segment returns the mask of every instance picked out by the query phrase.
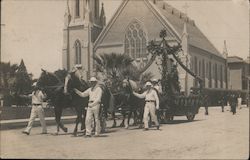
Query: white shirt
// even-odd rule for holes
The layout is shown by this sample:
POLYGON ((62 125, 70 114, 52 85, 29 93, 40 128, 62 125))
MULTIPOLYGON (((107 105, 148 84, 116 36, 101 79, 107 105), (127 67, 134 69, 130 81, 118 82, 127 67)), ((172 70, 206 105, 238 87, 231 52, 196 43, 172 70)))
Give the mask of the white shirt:
POLYGON ((42 104, 43 100, 46 98, 44 94, 43 95, 42 91, 39 90, 37 91, 32 92, 31 97, 32 95, 32 104, 42 104))
POLYGON ((153 89, 148 90, 150 91, 145 91, 144 93, 140 94, 133 92, 135 96, 137 96, 139 98, 145 98, 145 101, 155 101, 156 103, 156 108, 159 108, 159 98, 155 90, 153 89))
POLYGON ((80 94, 81 97, 88 97, 89 95, 89 103, 90 101, 89 105, 90 107, 94 106, 99 103, 101 103, 102 91, 102 89, 98 86, 93 87, 95 88, 90 88, 85 91, 81 93, 80 94))

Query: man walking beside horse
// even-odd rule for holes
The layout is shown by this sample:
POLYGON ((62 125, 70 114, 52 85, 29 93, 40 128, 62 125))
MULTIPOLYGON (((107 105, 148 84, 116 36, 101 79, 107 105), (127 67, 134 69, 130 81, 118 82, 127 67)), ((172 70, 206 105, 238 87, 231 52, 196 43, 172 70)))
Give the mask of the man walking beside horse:
POLYGON ((153 89, 153 86, 151 82, 147 82, 146 85, 147 90, 144 93, 140 94, 133 92, 133 94, 139 98, 145 98, 145 103, 143 119, 144 121, 144 130, 147 131, 149 127, 148 125, 149 115, 150 114, 152 119, 155 123, 158 131, 159 129, 159 123, 157 119, 156 112, 159 108, 159 98, 157 93, 155 89, 153 89))
POLYGON ((91 137, 92 127, 93 118, 94 116, 95 124, 95 137, 98 137, 100 133, 101 129, 100 124, 100 117, 99 115, 101 103, 102 94, 102 90, 101 87, 96 83, 98 82, 96 78, 95 77, 91 77, 90 82, 90 88, 83 92, 78 91, 80 90, 74 89, 77 94, 82 97, 89 97, 89 101, 87 111, 85 124, 86 126, 86 137, 91 137))

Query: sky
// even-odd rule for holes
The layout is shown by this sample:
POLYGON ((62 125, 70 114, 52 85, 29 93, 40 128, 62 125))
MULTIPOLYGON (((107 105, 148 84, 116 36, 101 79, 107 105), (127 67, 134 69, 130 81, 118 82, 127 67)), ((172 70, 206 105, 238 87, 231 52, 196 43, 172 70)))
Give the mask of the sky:
MULTIPOLYGON (((29 72, 34 73, 34 77, 38 77, 41 71, 41 68, 52 71, 62 68, 62 56, 63 34, 64 16, 66 5, 66 0, 2 0, 1 23, 1 34, 2 38, 1 59, 5 62, 18 63, 23 59, 29 72)), ((196 24, 220 52, 222 52, 224 40, 226 39, 229 56, 237 55, 245 59, 249 56, 249 9, 248 0, 224 0, 218 1, 210 0, 166 0, 166 2, 185 13, 184 5, 188 4, 187 12, 190 18, 194 20, 196 24)), ((104 4, 107 21, 108 22, 119 6, 122 0, 101 0, 104 4)))

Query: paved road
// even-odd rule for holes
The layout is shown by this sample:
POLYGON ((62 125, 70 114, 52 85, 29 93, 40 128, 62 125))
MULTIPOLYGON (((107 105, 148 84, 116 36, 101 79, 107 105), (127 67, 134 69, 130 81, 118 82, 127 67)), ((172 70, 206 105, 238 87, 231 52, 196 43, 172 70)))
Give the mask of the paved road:
MULTIPOLYGON (((183 159, 192 159, 197 158, 208 159, 212 158, 233 159, 244 159, 248 158, 249 152, 249 108, 244 108, 238 111, 234 117, 229 111, 222 113, 219 108, 209 108, 209 116, 205 116, 203 108, 201 108, 199 113, 193 122, 187 122, 184 117, 176 117, 173 124, 163 124, 160 131, 152 129, 149 131, 143 131, 134 127, 127 130, 122 128, 109 129, 109 133, 104 134, 103 137, 95 138, 85 138, 81 136, 75 138, 68 134, 62 134, 58 136, 54 136, 50 134, 46 135, 40 135, 41 127, 34 128, 30 136, 23 135, 20 129, 1 131, 1 158, 87 158, 132 158, 151 159, 155 158, 168 159, 178 158, 183 159)), ((55 132, 55 126, 48 127, 50 133, 55 132)), ((74 125, 67 125, 72 132, 74 125)))

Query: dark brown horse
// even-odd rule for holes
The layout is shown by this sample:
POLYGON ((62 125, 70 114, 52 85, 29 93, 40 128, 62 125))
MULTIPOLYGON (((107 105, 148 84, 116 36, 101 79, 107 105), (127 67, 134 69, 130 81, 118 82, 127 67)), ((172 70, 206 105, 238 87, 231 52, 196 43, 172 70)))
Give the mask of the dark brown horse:
POLYGON ((115 112, 113 112, 112 116, 113 118, 113 126, 111 127, 116 127, 115 113, 116 111, 117 112, 121 113, 123 117, 120 127, 125 127, 123 126, 129 127, 125 125, 125 121, 126 119, 128 120, 127 125, 129 125, 129 122, 133 114, 134 120, 134 125, 140 124, 140 127, 142 123, 143 113, 144 104, 145 104, 144 100, 136 97, 136 96, 133 95, 133 90, 136 88, 138 88, 135 83, 135 82, 128 79, 125 79, 122 84, 121 91, 115 94, 114 93, 115 107, 115 112))
POLYGON ((73 135, 77 136, 77 131, 78 125, 81 121, 82 125, 81 129, 85 129, 85 122, 84 124, 85 116, 83 119, 83 115, 85 115, 85 109, 83 109, 87 106, 88 100, 87 98, 82 98, 78 96, 73 92, 72 93, 73 88, 76 88, 81 91, 85 91, 88 87, 87 82, 83 81, 77 77, 72 73, 68 82, 68 86, 67 89, 69 94, 64 94, 63 89, 64 91, 64 83, 61 81, 59 79, 55 74, 42 70, 41 76, 38 80, 37 85, 42 88, 47 95, 48 98, 52 106, 54 106, 55 115, 55 119, 57 124, 57 133, 59 132, 59 128, 61 128, 65 133, 69 130, 62 124, 61 119, 63 109, 68 108, 73 108, 76 110, 77 116, 76 121, 76 125, 74 130, 73 135))

